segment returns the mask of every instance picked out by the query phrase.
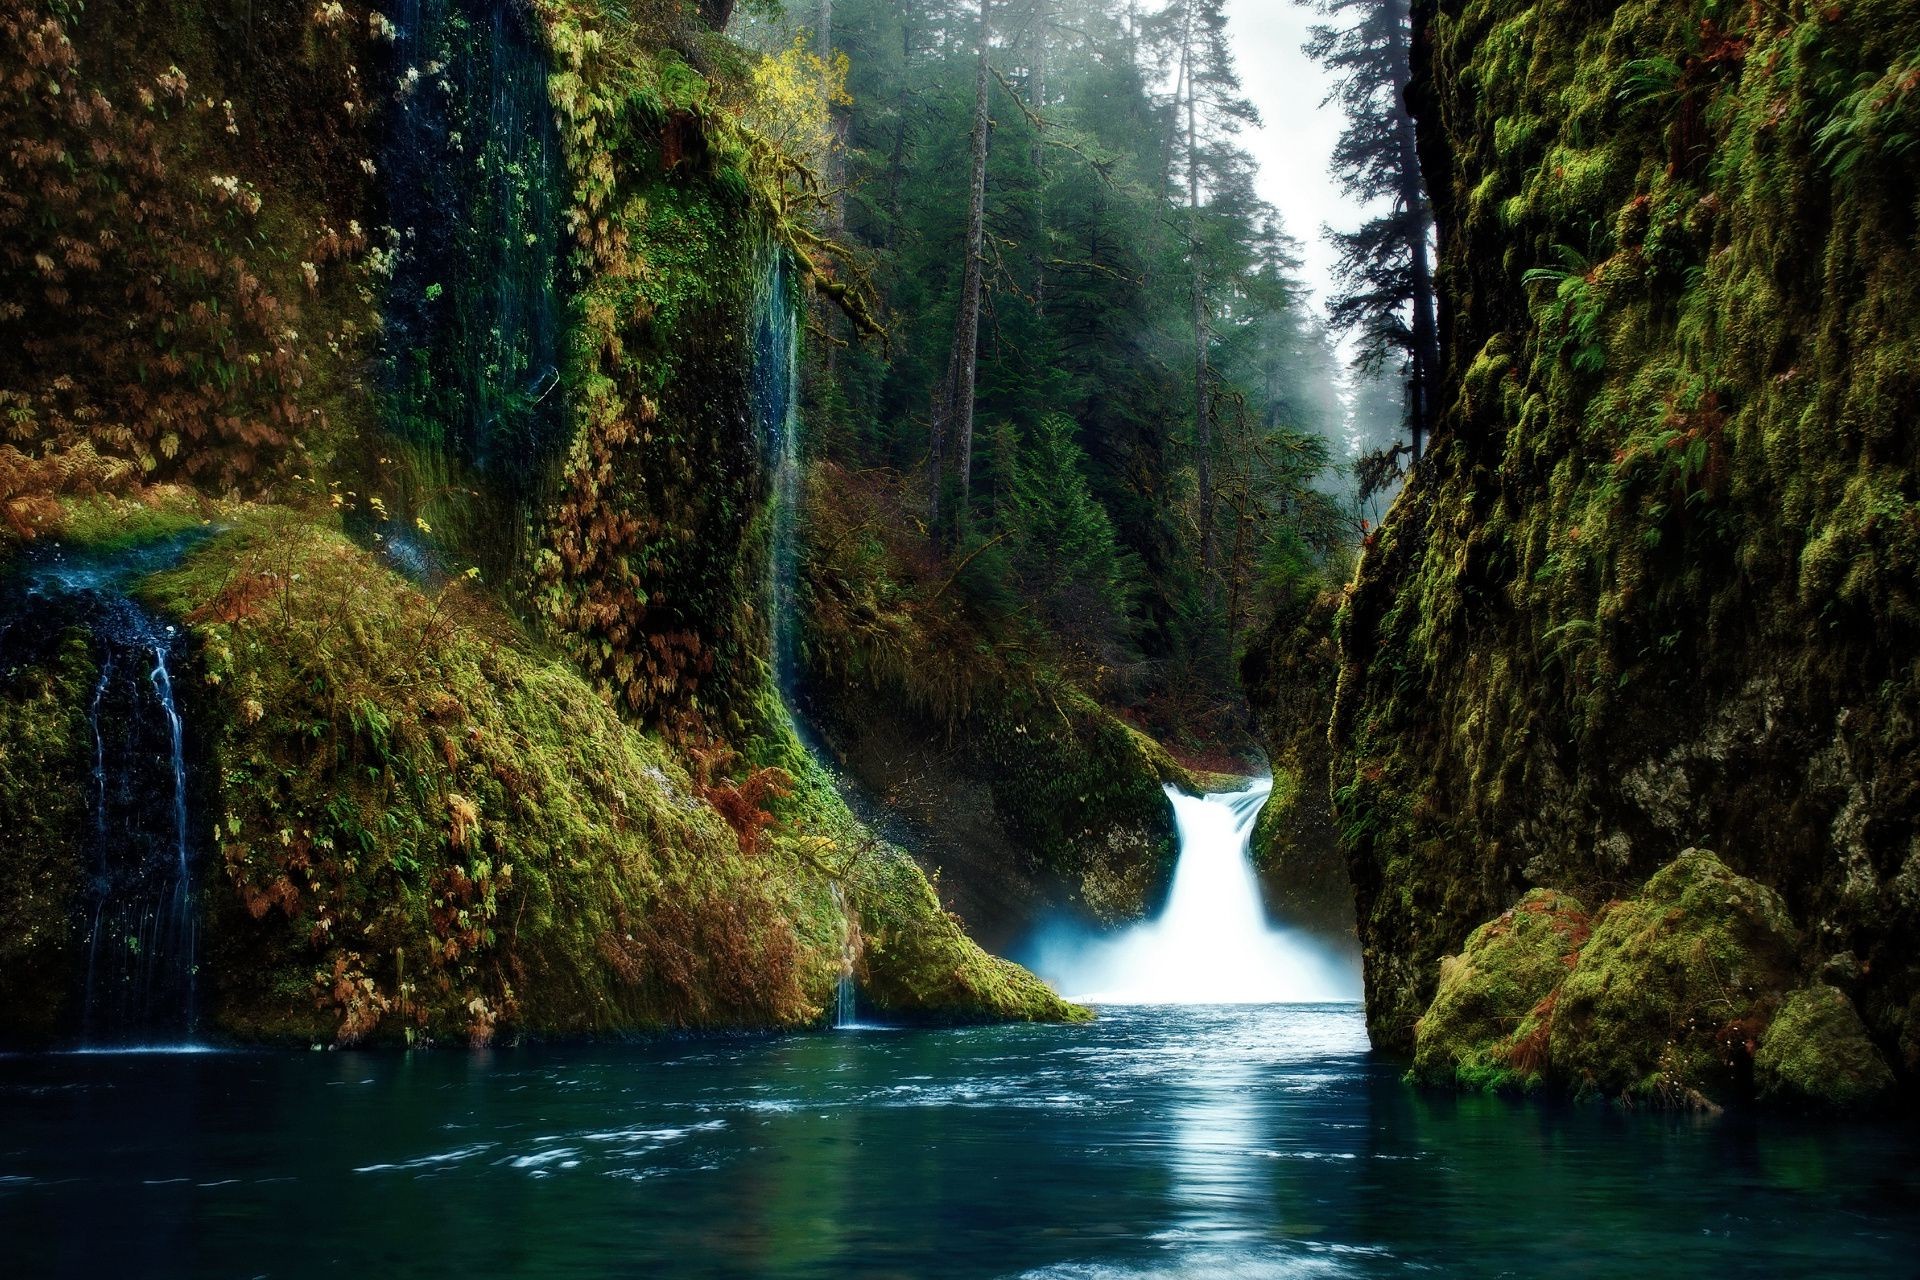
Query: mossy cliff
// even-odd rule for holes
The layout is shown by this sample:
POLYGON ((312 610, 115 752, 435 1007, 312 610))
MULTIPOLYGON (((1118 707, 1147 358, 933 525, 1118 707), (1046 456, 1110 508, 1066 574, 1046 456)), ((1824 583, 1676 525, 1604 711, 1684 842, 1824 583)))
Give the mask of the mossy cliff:
MULTIPOLYGON (((12 536, 100 546, 204 522, 215 532, 178 567, 129 588, 191 635, 190 713, 205 1031, 231 1038, 341 1042, 803 1024, 820 1019, 849 961, 882 1007, 909 1017, 1079 1017, 1029 976, 981 952, 939 905, 909 858, 860 830, 794 746, 767 671, 770 466, 752 392, 756 312, 798 300, 767 297, 768 263, 799 248, 787 161, 759 132, 751 58, 704 28, 686 5, 452 0, 405 5, 241 3, 88 7, 10 0, 0 6, 6 303, 0 307, 0 498, 12 536)), ((4 671, 0 755, 9 932, 1 1037, 39 1041, 72 1027, 86 777, 87 643, 80 636, 4 671)))
POLYGON ((1920 515, 1914 413, 1920 397, 1920 184, 1911 149, 1920 123, 1920 9, 1898 0, 1818 7, 1651 3, 1549 5, 1513 0, 1447 0, 1419 7, 1415 103, 1442 234, 1440 284, 1449 379, 1435 445, 1369 547, 1340 617, 1333 792, 1359 905, 1371 1031, 1378 1046, 1407 1050, 1441 980, 1440 959, 1532 886, 1547 885, 1586 901, 1629 900, 1684 847, 1710 847, 1800 925, 1769 963, 1791 987, 1825 972, 1857 1008, 1873 1044, 1909 1079, 1920 1067, 1920 841, 1915 706, 1920 704, 1920 515))
POLYGON ((1338 591, 1297 592, 1278 601, 1271 619, 1242 655, 1240 676, 1255 714, 1275 782, 1252 833, 1251 850, 1268 912, 1283 924, 1307 930, 1344 948, 1357 949, 1352 888, 1333 816, 1328 781, 1333 753, 1327 728, 1333 705, 1337 662, 1331 626, 1341 601, 1338 591))
POLYGON ((875 481, 859 486, 839 467, 823 464, 808 497, 802 700, 834 756, 861 789, 880 803, 938 877, 943 897, 990 946, 1018 945, 1045 918, 1057 916, 1110 925, 1144 916, 1166 890, 1177 852, 1164 783, 1197 784, 1155 741, 1109 713, 1030 646, 1030 637, 1001 635, 966 606, 952 571, 899 513, 905 504, 875 481))

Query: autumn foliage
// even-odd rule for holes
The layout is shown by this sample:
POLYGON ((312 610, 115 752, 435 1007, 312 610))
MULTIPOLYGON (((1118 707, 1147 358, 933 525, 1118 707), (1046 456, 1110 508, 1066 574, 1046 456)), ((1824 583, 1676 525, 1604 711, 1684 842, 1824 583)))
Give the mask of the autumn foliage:
POLYGON ((302 335, 297 295, 317 286, 327 265, 366 247, 360 227, 314 227, 291 237, 297 254, 287 254, 289 210, 275 208, 248 174, 257 160, 233 103, 195 84, 162 54, 133 49, 113 86, 96 80, 64 22, 35 0, 0 0, 0 504, 15 532, 28 537, 44 519, 46 495, 125 488, 143 479, 179 479, 222 490, 256 491, 298 456, 318 413, 299 394, 309 374, 311 338, 302 335))

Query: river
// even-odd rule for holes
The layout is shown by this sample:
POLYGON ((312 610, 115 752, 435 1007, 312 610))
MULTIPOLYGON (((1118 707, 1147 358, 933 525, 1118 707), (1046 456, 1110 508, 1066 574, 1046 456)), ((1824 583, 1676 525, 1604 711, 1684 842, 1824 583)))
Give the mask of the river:
POLYGON ((1596 1107, 1423 1094, 1399 1082, 1397 1065, 1370 1055, 1356 1005, 1109 1008, 1095 1025, 831 1033, 467 1052, 20 1056, 0 1059, 0 1232, 11 1276, 290 1276, 1085 1277, 1911 1275, 1920 1252, 1920 1184, 1912 1132, 1901 1127, 1627 1113, 1596 1107))

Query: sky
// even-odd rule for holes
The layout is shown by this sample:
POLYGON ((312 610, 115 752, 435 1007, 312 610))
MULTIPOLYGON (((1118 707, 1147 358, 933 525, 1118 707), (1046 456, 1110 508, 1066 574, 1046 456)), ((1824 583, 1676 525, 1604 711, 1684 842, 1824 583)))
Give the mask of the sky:
POLYGON ((1228 0, 1229 27, 1245 92, 1260 112, 1263 124, 1240 139, 1259 166, 1258 187, 1262 196, 1281 211, 1286 230, 1301 243, 1304 281, 1313 289, 1321 313, 1332 288, 1334 253, 1321 231, 1324 224, 1350 230, 1361 220, 1359 208, 1341 193, 1329 170, 1330 158, 1343 122, 1338 108, 1321 106, 1330 84, 1326 72, 1301 50, 1316 19, 1313 9, 1290 0, 1228 0))

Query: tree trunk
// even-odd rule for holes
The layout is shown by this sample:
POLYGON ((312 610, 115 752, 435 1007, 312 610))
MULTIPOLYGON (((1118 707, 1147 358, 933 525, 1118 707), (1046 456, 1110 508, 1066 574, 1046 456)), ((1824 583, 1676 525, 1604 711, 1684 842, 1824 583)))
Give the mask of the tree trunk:
POLYGON ((1032 79, 1030 105, 1036 120, 1030 156, 1034 194, 1033 202, 1035 223, 1034 288, 1035 309, 1038 314, 1045 315, 1047 296, 1046 254, 1046 190, 1045 143, 1041 132, 1047 101, 1047 30, 1051 20, 1051 7, 1048 0, 1036 0, 1034 16, 1032 79))
MULTIPOLYGON (((965 263, 959 309, 949 367, 951 429, 956 453, 957 494, 955 520, 960 527, 967 523, 975 411, 979 328, 984 269, 985 193, 991 120, 989 115, 991 0, 980 0, 979 52, 973 130, 965 263)), ((936 491, 939 483, 939 460, 936 456, 936 491)), ((947 434, 936 425, 936 440, 947 434)))
POLYGON ((1198 149, 1196 80, 1192 63, 1194 34, 1190 12, 1183 51, 1184 78, 1186 82, 1189 238, 1195 353, 1195 417, 1202 570, 1211 575, 1215 557, 1209 353, 1209 330, 1200 229, 1200 161, 1198 149))
POLYGON ((1397 195, 1407 220, 1410 262, 1411 337, 1409 390, 1411 453, 1413 464, 1419 464, 1430 437, 1437 407, 1434 403, 1439 367, 1435 290, 1428 243, 1432 220, 1422 183, 1415 122, 1404 100, 1410 76, 1410 49, 1403 45, 1395 54, 1402 69, 1396 87, 1396 132, 1400 189, 1397 195))
POLYGON ((698 11, 705 22, 716 32, 723 31, 730 20, 731 14, 735 6, 735 0, 698 0, 698 11))

